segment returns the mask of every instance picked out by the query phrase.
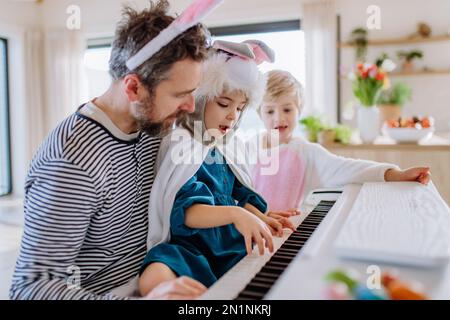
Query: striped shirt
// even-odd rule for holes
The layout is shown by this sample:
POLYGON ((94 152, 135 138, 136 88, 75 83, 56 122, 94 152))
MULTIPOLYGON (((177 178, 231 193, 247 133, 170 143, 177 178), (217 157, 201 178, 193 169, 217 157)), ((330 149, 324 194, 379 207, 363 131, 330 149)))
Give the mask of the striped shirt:
POLYGON ((25 222, 21 245, 10 292, 10 299, 118 299, 108 291, 125 283, 137 274, 147 250, 146 246, 149 198, 154 176, 153 168, 160 142, 160 138, 153 138, 144 133, 118 136, 120 131, 100 109, 89 103, 58 125, 40 147, 32 161, 25 184, 25 222), (92 116, 86 116, 91 110, 92 116))

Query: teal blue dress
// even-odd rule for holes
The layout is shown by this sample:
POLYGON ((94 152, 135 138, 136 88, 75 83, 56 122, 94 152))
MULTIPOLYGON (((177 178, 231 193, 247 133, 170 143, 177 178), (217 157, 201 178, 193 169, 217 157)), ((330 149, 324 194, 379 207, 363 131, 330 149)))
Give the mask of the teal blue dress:
POLYGON ((179 276, 188 276, 197 280, 209 287, 246 255, 246 250, 243 236, 239 233, 233 224, 217 227, 200 229, 187 227, 185 223, 185 211, 194 204, 202 204, 216 206, 239 206, 243 207, 246 203, 250 203, 264 213, 267 208, 267 204, 263 198, 240 183, 234 175, 222 155, 213 148, 209 152, 207 157, 195 175, 186 182, 176 195, 170 218, 171 228, 170 226, 171 237, 170 242, 157 245, 147 252, 140 274, 151 263, 160 262, 166 265, 179 276))

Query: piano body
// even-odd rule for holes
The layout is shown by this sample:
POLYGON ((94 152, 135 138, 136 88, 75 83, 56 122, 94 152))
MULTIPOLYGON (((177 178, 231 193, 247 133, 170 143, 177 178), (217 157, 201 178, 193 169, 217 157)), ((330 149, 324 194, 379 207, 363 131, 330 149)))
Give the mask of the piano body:
POLYGON ((275 250, 273 254, 258 255, 255 248, 252 255, 247 256, 222 277, 203 295, 200 299, 324 299, 324 291, 327 285, 324 278, 327 273, 338 268, 350 268, 358 272, 363 283, 374 271, 369 267, 375 265, 383 271, 397 270, 401 279, 418 281, 424 285, 425 292, 430 299, 450 299, 450 264, 448 259, 450 243, 450 212, 448 207, 439 195, 433 184, 426 187, 415 183, 390 184, 349 185, 341 190, 326 190, 313 193, 306 198, 301 208, 302 214, 291 218, 297 228, 296 232, 286 230, 282 238, 274 238, 275 250), (391 216, 365 219, 363 214, 368 210, 386 212, 386 205, 392 206, 392 214, 397 213, 398 226, 390 227, 385 223, 392 222, 391 216), (390 250, 389 239, 397 229, 399 238, 394 239, 397 244, 392 252, 384 252, 390 250), (411 245, 401 241, 413 237, 411 245), (413 219, 415 211, 420 213, 413 219), (386 237, 387 241, 378 241, 386 237), (390 203, 383 203, 386 198, 390 203), (356 227, 356 233, 351 230, 356 227))

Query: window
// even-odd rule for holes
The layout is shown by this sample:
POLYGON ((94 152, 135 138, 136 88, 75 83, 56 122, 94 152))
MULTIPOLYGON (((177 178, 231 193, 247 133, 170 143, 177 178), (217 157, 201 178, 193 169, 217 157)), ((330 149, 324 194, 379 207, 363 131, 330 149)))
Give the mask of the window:
MULTIPOLYGON (((287 21, 227 27, 219 28, 209 28, 214 40, 224 40, 238 42, 250 39, 262 40, 275 51, 276 58, 274 64, 264 63, 260 65, 260 71, 265 72, 275 69, 280 69, 288 71, 299 80, 302 85, 305 86, 305 58, 304 33, 300 28, 300 20, 294 20, 292 21, 287 21)), ((256 111, 257 110, 248 110, 240 126, 244 131, 250 129, 258 130, 264 127, 256 111)))
POLYGON ((10 148, 9 111, 8 81, 8 67, 7 44, 7 40, 0 38, 0 196, 8 194, 11 192, 11 181, 10 148))
POLYGON ((108 39, 104 40, 100 39, 95 41, 97 42, 88 43, 88 47, 84 56, 84 65, 87 78, 87 82, 88 97, 90 98, 97 97, 107 90, 111 82, 111 78, 108 71, 109 69, 108 63, 110 58, 111 48, 108 39))

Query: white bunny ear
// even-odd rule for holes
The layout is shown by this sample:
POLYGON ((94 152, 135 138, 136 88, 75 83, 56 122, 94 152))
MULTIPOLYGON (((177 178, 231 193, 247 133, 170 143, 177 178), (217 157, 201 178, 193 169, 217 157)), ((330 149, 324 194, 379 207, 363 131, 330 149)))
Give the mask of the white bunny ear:
POLYGON ((127 60, 126 65, 129 70, 132 70, 138 67, 142 64, 179 35, 196 24, 220 4, 224 1, 222 0, 195 0, 189 7, 184 10, 182 14, 175 19, 170 25, 159 33, 156 37, 151 40, 133 56, 127 60))
POLYGON ((256 63, 259 64, 265 61, 268 62, 273 63, 275 60, 275 53, 267 44, 260 40, 247 40, 243 42, 246 43, 250 45, 251 46, 256 57, 255 58, 256 63))
POLYGON ((216 40, 213 45, 214 48, 217 49, 227 52, 245 59, 255 59, 255 55, 252 48, 249 44, 243 43, 238 43, 221 40, 216 40))

